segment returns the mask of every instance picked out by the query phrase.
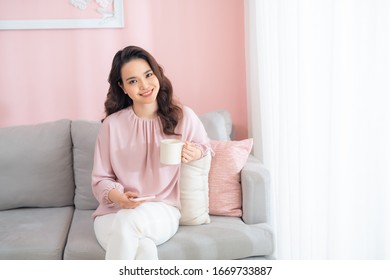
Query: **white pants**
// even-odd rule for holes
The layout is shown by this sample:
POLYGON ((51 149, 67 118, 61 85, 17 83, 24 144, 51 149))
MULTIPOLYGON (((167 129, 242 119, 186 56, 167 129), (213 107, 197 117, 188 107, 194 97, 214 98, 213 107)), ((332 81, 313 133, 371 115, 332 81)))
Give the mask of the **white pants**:
POLYGON ((116 213, 96 217, 94 223, 94 228, 97 239, 100 244, 106 251, 106 259, 113 260, 154 259, 158 259, 157 246, 169 240, 177 231, 179 224, 180 212, 176 207, 170 206, 162 202, 145 202, 134 209, 122 209, 116 213))

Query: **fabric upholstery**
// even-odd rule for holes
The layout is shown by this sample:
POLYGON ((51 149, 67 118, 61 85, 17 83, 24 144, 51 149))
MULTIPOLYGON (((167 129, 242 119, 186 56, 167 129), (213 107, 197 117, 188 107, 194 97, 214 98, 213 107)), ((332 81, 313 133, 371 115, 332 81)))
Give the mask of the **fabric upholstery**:
POLYGON ((77 209, 92 210, 97 209, 98 203, 92 192, 91 181, 91 176, 93 165, 95 143, 101 124, 100 122, 86 121, 82 121, 72 121, 71 130, 73 144, 74 172, 76 188, 75 193, 75 206, 77 209))
POLYGON ((189 260, 202 259, 206 260, 221 259, 238 259, 250 256, 271 254, 273 248, 272 231, 266 224, 246 225, 240 218, 234 217, 212 216, 210 224, 194 226, 181 226, 176 234, 171 238, 169 242, 163 244, 158 247, 159 259, 180 259, 189 260))
POLYGON ((210 139, 221 140, 230 140, 230 135, 232 131, 232 124, 230 120, 229 122, 230 117, 229 113, 225 111, 217 111, 215 112, 210 112, 200 116, 199 117, 210 139))
POLYGON ((32 125, 19 126, 4 128, 0 128, 0 153, 1 157, 0 164, 0 210, 22 207, 57 207, 73 205, 74 189, 74 185, 72 165, 72 145, 70 133, 70 120, 60 120, 54 122, 32 125))
POLYGON ((181 171, 179 184, 180 190, 181 214, 180 225, 197 225, 210 222, 209 213, 209 194, 208 179, 211 161, 211 155, 209 154, 199 160, 184 164, 181 165, 181 171))
POLYGON ((65 247, 67 236, 73 213, 73 206, 49 208, 24 208, 0 211, 0 259, 20 259, 29 260, 33 259, 46 260, 58 260, 63 258, 63 251, 65 247))
POLYGON ((85 259, 87 260, 104 259, 105 255, 105 252, 98 242, 95 235, 94 230, 92 215, 95 210, 82 210, 76 209, 74 213, 72 224, 70 229, 64 254, 64 259, 69 260, 74 260, 85 259))
POLYGON ((251 155, 250 155, 247 162, 241 172, 242 202, 243 200, 243 212, 242 219, 247 224, 265 223, 270 220, 270 188, 269 190, 270 182, 270 176, 269 172, 258 159, 251 155))
POLYGON ((219 215, 241 217, 242 215, 242 195, 240 177, 240 173, 247 160, 253 144, 253 139, 247 139, 239 141, 220 141, 212 140, 211 143, 212 149, 214 150, 215 154, 212 160, 209 176, 209 206, 210 214, 219 215))

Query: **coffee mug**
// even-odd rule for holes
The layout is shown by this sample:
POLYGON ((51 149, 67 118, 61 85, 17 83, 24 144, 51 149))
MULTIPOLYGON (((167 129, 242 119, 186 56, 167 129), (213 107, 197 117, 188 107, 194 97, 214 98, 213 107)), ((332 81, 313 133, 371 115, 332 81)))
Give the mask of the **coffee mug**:
POLYGON ((181 163, 182 148, 184 144, 182 141, 174 139, 164 139, 161 141, 160 148, 160 162, 163 164, 172 165, 176 165, 181 163))

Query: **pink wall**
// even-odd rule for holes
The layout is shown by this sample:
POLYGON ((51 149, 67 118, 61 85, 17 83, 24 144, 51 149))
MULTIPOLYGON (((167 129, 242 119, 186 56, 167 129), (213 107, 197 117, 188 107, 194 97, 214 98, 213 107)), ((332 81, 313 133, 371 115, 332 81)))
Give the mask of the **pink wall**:
POLYGON ((102 118, 104 111, 103 105, 108 86, 107 78, 112 58, 116 51, 130 44, 138 45, 150 51, 163 66, 167 75, 173 83, 175 94, 181 102, 191 107, 199 114, 224 108, 231 112, 238 140, 247 137, 246 79, 245 72, 244 19, 244 0, 124 0, 125 29, 32 30, 0 31, 0 127, 49 121, 63 118, 96 120, 102 118))

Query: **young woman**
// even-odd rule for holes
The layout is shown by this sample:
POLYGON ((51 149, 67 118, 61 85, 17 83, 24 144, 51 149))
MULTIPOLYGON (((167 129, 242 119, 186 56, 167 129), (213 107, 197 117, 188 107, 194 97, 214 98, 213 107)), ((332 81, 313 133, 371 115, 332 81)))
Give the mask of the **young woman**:
POLYGON ((199 159, 210 152, 209 140, 202 124, 194 112, 188 107, 174 103, 171 81, 164 75, 163 69, 149 53, 143 49, 135 46, 129 46, 117 52, 113 59, 108 81, 110 85, 105 103, 106 117, 103 121, 96 143, 92 180, 92 190, 99 203, 98 209, 93 214, 95 234, 100 244, 106 251, 106 259, 158 259, 157 246, 171 238, 178 230, 180 215, 180 201, 178 183, 180 172, 180 165, 165 165, 160 163, 159 156, 160 141, 167 138, 179 139, 185 143, 182 150, 182 162, 186 163, 199 159), (156 196, 152 199, 144 201, 135 198, 145 196, 156 196))

